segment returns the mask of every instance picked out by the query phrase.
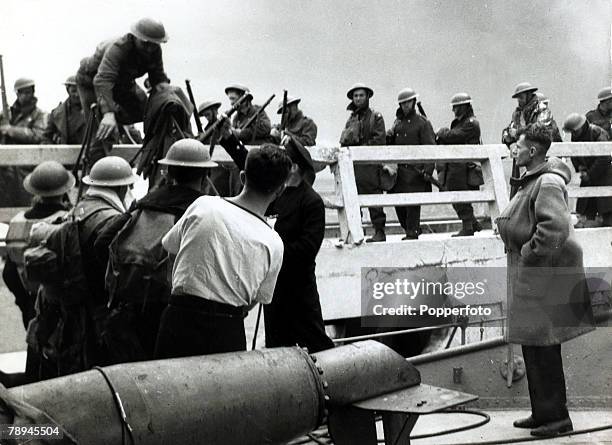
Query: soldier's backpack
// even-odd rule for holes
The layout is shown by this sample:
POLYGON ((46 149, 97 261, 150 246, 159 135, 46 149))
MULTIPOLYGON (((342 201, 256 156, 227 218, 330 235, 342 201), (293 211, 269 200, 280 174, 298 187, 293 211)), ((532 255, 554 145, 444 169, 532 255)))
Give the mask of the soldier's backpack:
POLYGON ((36 303, 36 315, 29 325, 26 339, 29 345, 57 365, 58 375, 63 375, 88 369, 91 364, 91 337, 93 330, 93 308, 89 286, 83 267, 79 233, 79 223, 100 212, 107 211, 112 207, 88 207, 77 219, 73 210, 67 214, 62 222, 57 224, 39 223, 33 226, 30 237, 32 247, 24 250, 24 266, 27 279, 41 284, 36 303))
POLYGON ((161 243, 161 239, 175 224, 176 218, 174 214, 148 209, 137 209, 117 234, 109 246, 109 259, 106 275, 106 287, 109 297, 109 308, 115 307, 121 303, 132 303, 143 307, 152 302, 167 301, 171 284, 168 278, 170 274, 168 256, 161 243))

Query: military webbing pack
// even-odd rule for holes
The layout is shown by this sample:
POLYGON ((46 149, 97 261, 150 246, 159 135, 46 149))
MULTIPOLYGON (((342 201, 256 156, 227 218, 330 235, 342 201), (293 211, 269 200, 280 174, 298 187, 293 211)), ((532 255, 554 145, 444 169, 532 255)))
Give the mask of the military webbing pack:
POLYGON ((76 218, 73 211, 69 212, 60 224, 41 223, 33 226, 31 233, 31 243, 36 245, 25 250, 24 255, 25 272, 29 280, 42 283, 36 303, 37 314, 28 327, 27 340, 29 345, 49 359, 57 363, 58 375, 81 371, 90 366, 88 337, 92 327, 92 308, 91 293, 84 271, 80 245, 79 224, 94 215, 113 208, 105 206, 90 207, 76 218))
POLYGON ((33 225, 40 222, 47 223, 51 223, 60 219, 68 212, 65 210, 60 210, 44 218, 36 219, 31 219, 25 218, 25 212, 18 213, 10 222, 6 237, 6 249, 8 258, 15 264, 21 281, 25 289, 31 294, 35 295, 38 285, 37 283, 33 283, 28 280, 25 274, 24 261, 24 253, 30 242, 30 232, 33 225))
POLYGON ((147 209, 138 209, 132 215, 113 240, 109 248, 109 259, 106 275, 106 286, 109 297, 109 308, 124 303, 134 303, 143 307, 149 302, 158 302, 168 298, 171 284, 168 278, 170 272, 168 257, 161 243, 161 239, 172 227, 175 223, 176 218, 173 214, 147 209))

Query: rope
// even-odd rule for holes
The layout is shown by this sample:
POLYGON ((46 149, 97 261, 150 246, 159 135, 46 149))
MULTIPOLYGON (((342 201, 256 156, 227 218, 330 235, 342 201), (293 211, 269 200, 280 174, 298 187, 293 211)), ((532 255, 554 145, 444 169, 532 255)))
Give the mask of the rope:
POLYGON ((136 444, 133 434, 133 430, 127 419, 126 413, 123 406, 120 396, 106 373, 102 368, 98 366, 94 366, 92 369, 99 371, 102 375, 110 389, 121 421, 122 437, 122 444, 126 445, 125 431, 127 428, 128 435, 132 444, 136 444))

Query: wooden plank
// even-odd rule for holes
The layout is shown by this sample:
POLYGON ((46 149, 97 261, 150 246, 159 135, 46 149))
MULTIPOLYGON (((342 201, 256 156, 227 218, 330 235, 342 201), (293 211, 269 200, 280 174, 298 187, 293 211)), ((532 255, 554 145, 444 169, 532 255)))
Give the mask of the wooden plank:
POLYGON ((4 208, 0 207, 0 222, 7 223, 18 213, 22 211, 24 211, 28 209, 28 207, 8 207, 4 208))
POLYGON ((446 145, 442 146, 422 145, 398 146, 368 146, 350 147, 353 162, 358 163, 376 163, 380 162, 401 163, 416 163, 438 161, 448 162, 464 161, 468 160, 477 161, 481 161, 487 158, 489 153, 485 147, 491 147, 501 157, 508 156, 508 150, 504 144, 482 146, 484 145, 446 145))
POLYGON ((612 186, 594 186, 592 187, 568 188, 568 196, 571 198, 602 197, 612 197, 612 186))
POLYGON ((338 221, 340 230, 340 235, 342 239, 346 240, 349 235, 349 231, 348 220, 346 212, 344 208, 344 200, 342 194, 342 179, 340 174, 340 170, 337 163, 330 167, 332 172, 334 176, 335 184, 335 198, 336 204, 339 204, 339 208, 337 210, 338 221))
POLYGON ((553 143, 547 154, 550 156, 562 157, 581 156, 585 157, 596 156, 610 156, 612 153, 612 142, 564 142, 562 143, 553 143))
POLYGON ((359 201, 351 153, 348 149, 341 149, 338 154, 338 166, 336 178, 336 196, 341 198, 344 205, 343 209, 339 209, 339 220, 346 220, 346 236, 342 235, 346 244, 359 244, 364 240, 364 233, 361 218, 361 210, 359 206, 359 201))
POLYGON ((359 206, 364 207, 370 207, 416 205, 429 205, 453 203, 476 202, 489 202, 495 200, 495 196, 492 190, 485 190, 481 191, 467 191, 433 192, 403 193, 391 194, 376 194, 358 195, 359 206))
POLYGON ((502 162, 495 149, 488 146, 486 147, 489 157, 481 163, 485 183, 484 186, 486 190, 493 190, 495 199, 489 203, 489 214, 493 222, 499 216, 501 212, 509 203, 509 197, 502 162))

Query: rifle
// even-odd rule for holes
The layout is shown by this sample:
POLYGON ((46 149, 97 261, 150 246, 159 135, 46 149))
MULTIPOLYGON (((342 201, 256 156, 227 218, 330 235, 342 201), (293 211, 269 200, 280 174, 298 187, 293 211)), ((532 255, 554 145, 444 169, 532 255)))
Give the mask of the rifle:
POLYGON ((287 90, 284 90, 283 96, 282 111, 280 128, 281 134, 281 140, 283 135, 282 132, 286 131, 288 116, 288 108, 287 104, 288 100, 288 94, 287 90))
MULTIPOLYGON (((223 119, 218 119, 204 132, 198 135, 196 139, 202 142, 212 135, 223 123, 223 119)), ((247 97, 252 97, 248 93, 241 96, 228 111, 224 112, 228 119, 235 113, 247 97)), ((211 143, 211 151, 210 149, 211 157, 215 146, 211 143)))
POLYGON ((423 107, 422 106, 422 105, 420 101, 416 103, 417 106, 420 114, 424 117, 427 118, 427 116, 425 112, 423 107))
POLYGON ((430 183, 436 186, 439 190, 440 191, 444 191, 444 188, 438 180, 424 170, 420 170, 413 165, 410 166, 421 175, 425 181, 430 183))
POLYGON ((247 128, 258 118, 260 114, 264 112, 265 109, 275 97, 274 93, 256 112, 245 124, 240 127, 240 130, 243 130, 247 128))
POLYGON ((203 132, 203 128, 201 120, 197 110, 197 106, 194 97, 190 83, 190 80, 186 79, 185 81, 186 87, 190 101, 192 105, 194 108, 194 118, 195 120, 198 133, 202 133, 203 132))
MULTIPOLYGON (((3 66, 2 55, 0 55, 0 89, 2 104, 2 116, 6 125, 10 124, 10 107, 9 109, 6 93, 6 87, 3 66)), ((5 136, 0 137, 0 142, 5 143, 5 136)))
POLYGON ((88 119, 82 144, 72 171, 73 176, 78 180, 78 185, 77 202, 79 202, 83 191, 83 184, 82 182, 83 172, 80 179, 78 175, 79 167, 82 166, 82 172, 85 168, 85 165, 83 161, 87 158, 87 153, 90 146, 94 128, 95 113, 96 103, 92 103, 88 119))

